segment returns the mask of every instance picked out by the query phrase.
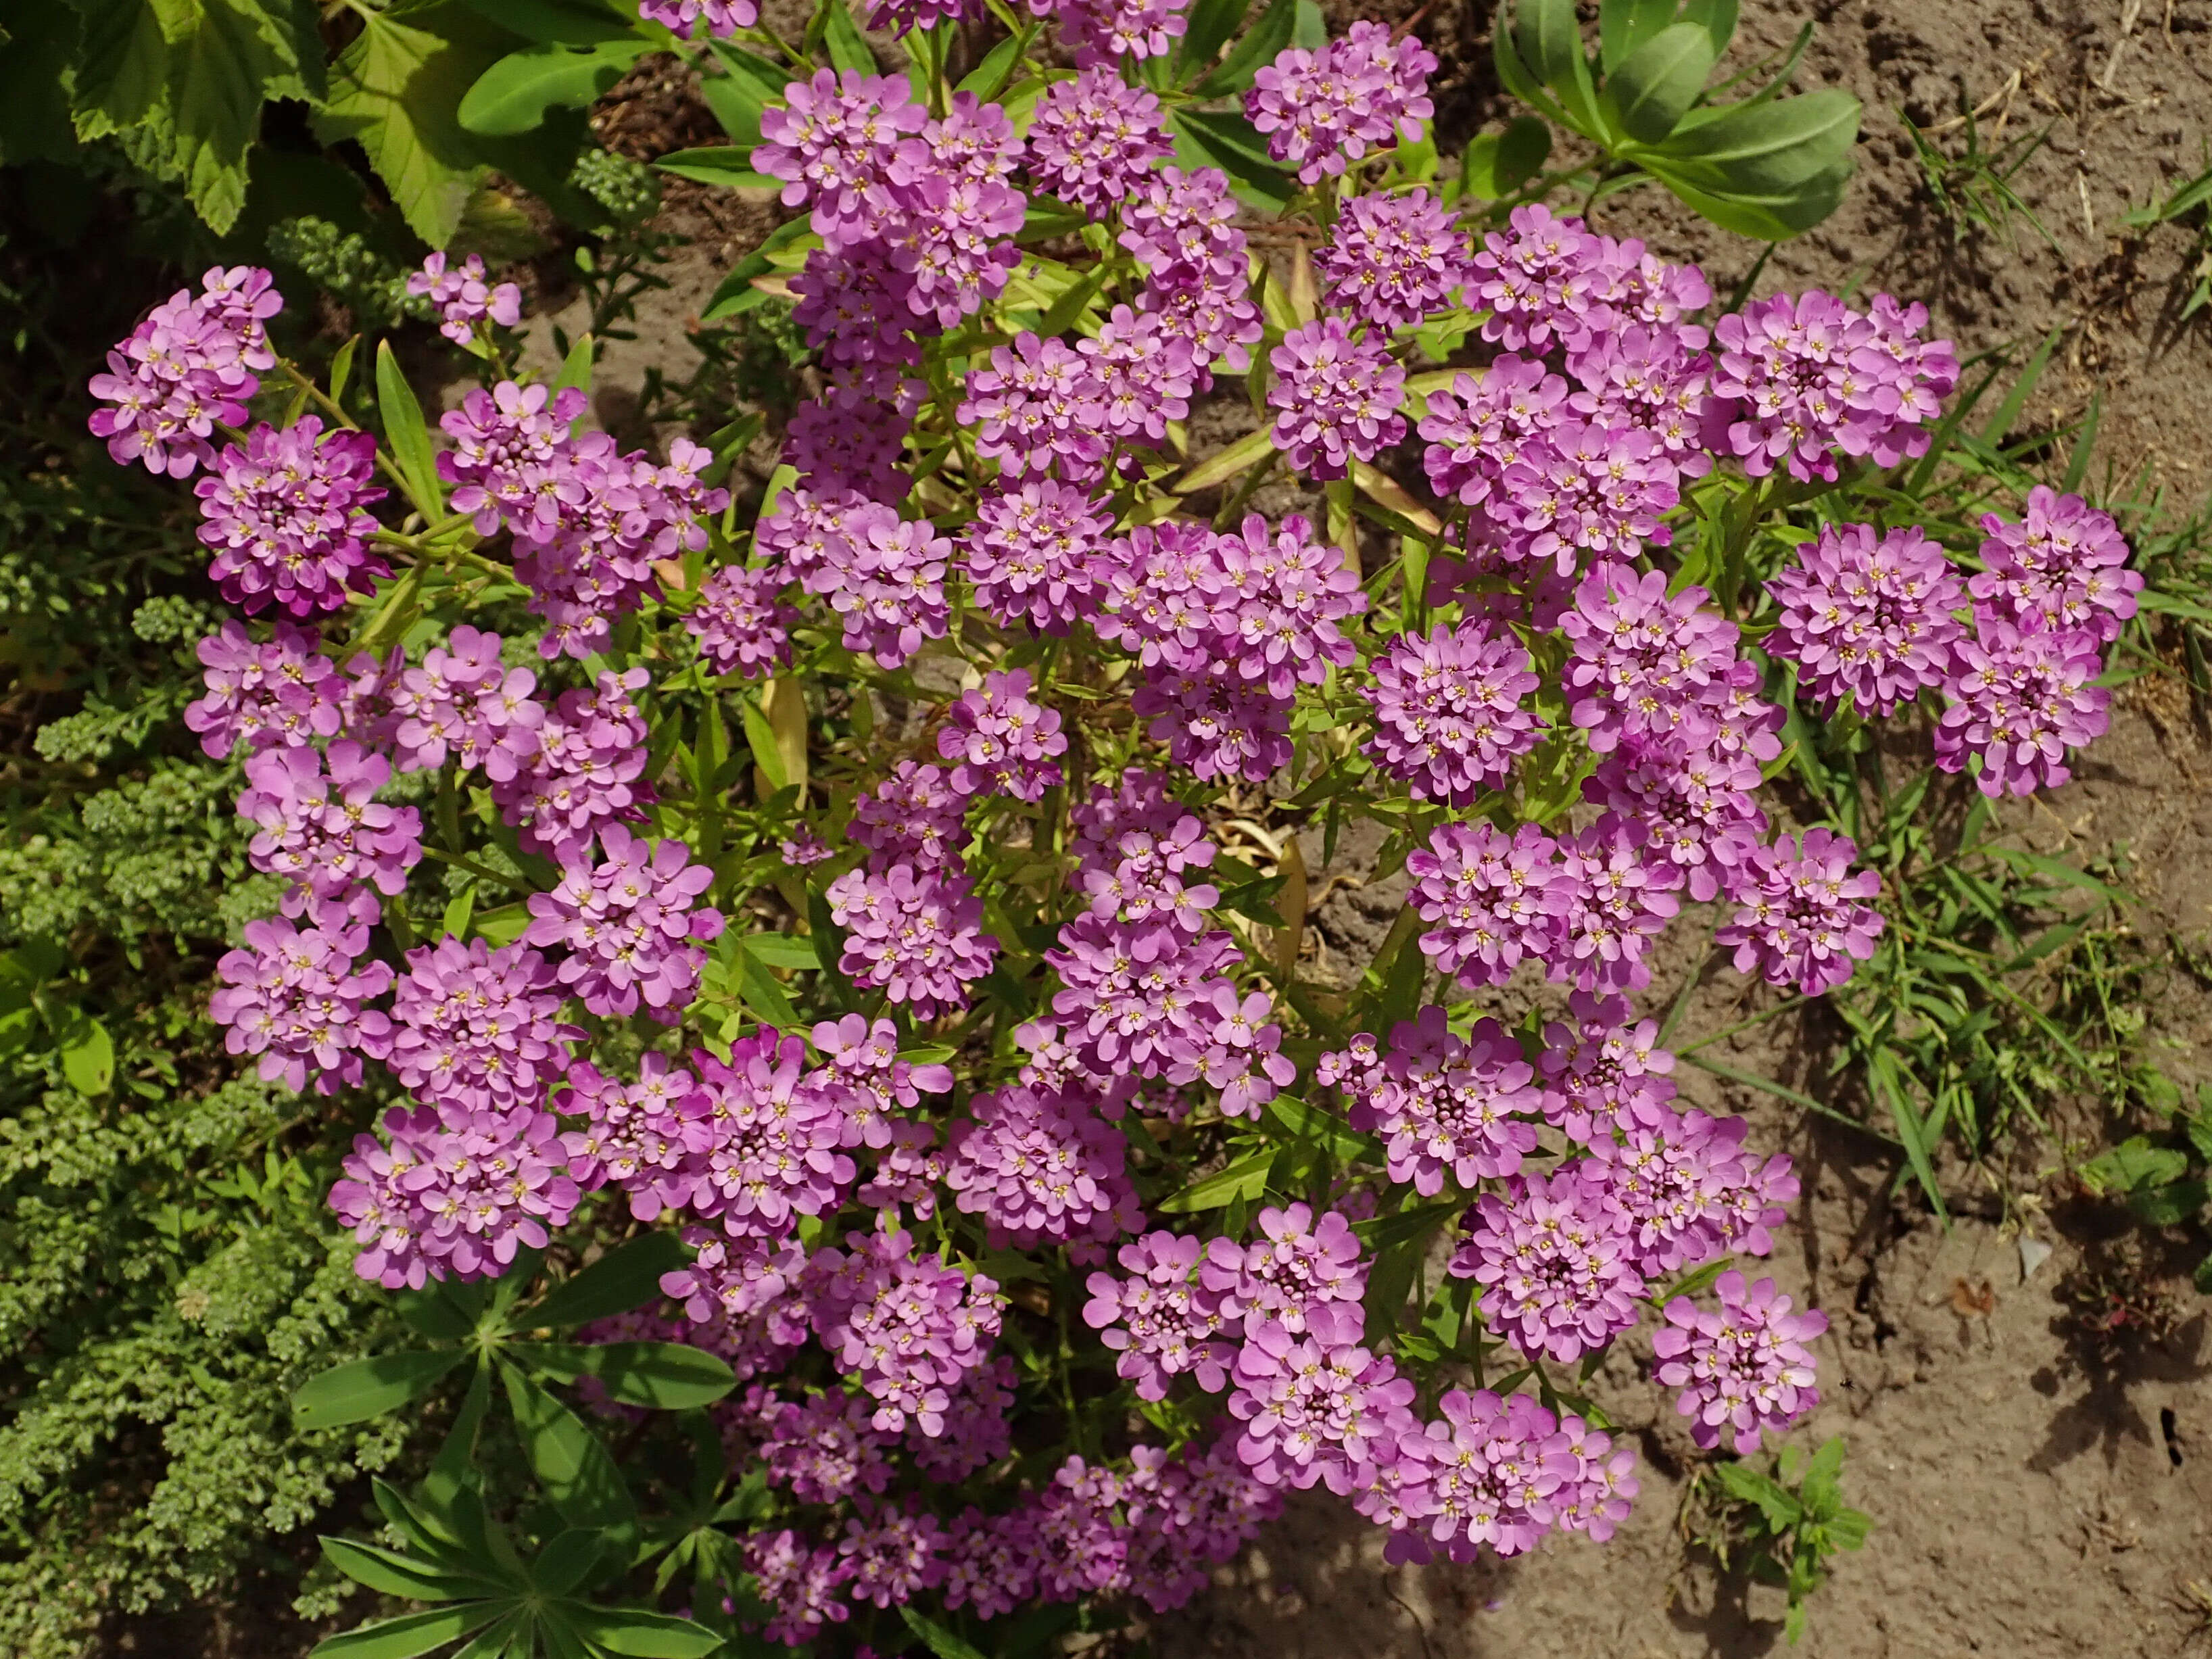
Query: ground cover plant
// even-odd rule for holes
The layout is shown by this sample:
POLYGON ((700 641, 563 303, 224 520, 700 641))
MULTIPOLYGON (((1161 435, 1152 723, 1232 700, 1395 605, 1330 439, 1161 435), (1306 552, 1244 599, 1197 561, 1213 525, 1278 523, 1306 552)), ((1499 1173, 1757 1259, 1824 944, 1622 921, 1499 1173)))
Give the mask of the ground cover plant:
POLYGON ((1697 274, 1439 171, 1425 143, 1422 48, 1375 28, 1280 46, 1273 13, 1199 53, 1077 18, 1075 70, 1052 68, 1030 22, 953 87, 947 29, 911 30, 915 76, 878 77, 824 12, 825 70, 763 102, 757 143, 675 165, 776 179, 801 217, 724 295, 729 310, 792 297, 829 384, 793 414, 767 498, 732 502, 719 470, 750 430, 653 462, 577 428, 589 343, 550 386, 511 377, 513 295, 458 258, 410 283, 488 380, 433 432, 387 351, 357 347, 315 376, 276 353, 265 273, 222 268, 155 312, 94 388, 116 459, 192 483, 216 580, 238 614, 198 647, 207 685, 183 722, 242 775, 246 854, 273 907, 223 961, 213 1012, 270 1085, 331 1093, 366 1129, 330 1196, 416 1345, 333 1372, 299 1396, 311 1429, 421 1411, 447 1432, 419 1485, 377 1491, 386 1538, 328 1547, 362 1583, 433 1608, 332 1643, 331 1651, 653 1651, 1031 1649, 1068 1624, 1175 1605, 1293 1488, 1326 1484, 1389 1528, 1396 1557, 1518 1552, 1550 1529, 1607 1534, 1633 1496, 1632 1462, 1579 1391, 1609 1342, 1645 1315, 1701 1442, 1749 1452, 1813 1403, 1807 1315, 1730 1263, 1765 1250, 1795 1187, 1784 1161, 1748 1158, 1738 1124, 1675 1106, 1647 989, 1650 941, 1684 901, 1717 902, 1734 967, 1805 996, 1832 996, 1896 937, 1853 839, 1895 841, 1911 809, 1861 823, 1822 769, 1891 788, 1863 730, 1915 746, 1905 789, 1992 798, 2051 784, 2104 720, 2098 676, 2138 586, 2110 522, 2070 495, 1989 480, 1990 524, 1926 491, 1958 366, 1910 306, 1807 295, 1733 306, 1697 274), (1279 818, 1388 823, 1418 895, 1352 995, 1300 982, 1297 863, 1240 866, 1221 831, 1273 787, 1279 818), (1524 960, 1571 1000, 1508 1030, 1486 998, 1524 960), (1252 432, 1194 445, 1204 398, 1243 382, 1252 432), (1267 522, 1243 508, 1276 473, 1313 485, 1311 513, 1267 522), (1282 261, 1255 263, 1232 196, 1295 231, 1282 261))

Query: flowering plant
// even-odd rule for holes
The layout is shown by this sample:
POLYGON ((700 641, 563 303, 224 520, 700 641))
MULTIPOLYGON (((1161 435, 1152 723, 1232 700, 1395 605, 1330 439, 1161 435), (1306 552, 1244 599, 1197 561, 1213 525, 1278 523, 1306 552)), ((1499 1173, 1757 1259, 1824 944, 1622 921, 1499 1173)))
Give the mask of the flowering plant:
MULTIPOLYGON (((796 213, 751 291, 788 298, 819 362, 759 500, 726 487, 731 455, 678 439, 660 463, 582 428, 589 343, 551 386, 510 373, 511 295, 435 264, 423 280, 489 372, 431 431, 387 347, 374 360, 379 446, 349 410, 350 348, 321 385, 276 353, 267 273, 220 270, 154 311, 92 385, 114 457, 201 484, 217 581, 246 616, 203 642, 208 693, 186 715, 210 756, 242 762, 253 860, 282 896, 220 965, 214 1015, 269 1079, 392 1106, 357 1138, 331 1205, 425 1335, 475 1345, 478 1379, 430 1482, 387 1512, 430 1565, 340 1562, 381 1589, 444 1601, 487 1498, 467 1469, 496 1373, 558 1522, 526 1512, 553 1596, 690 1580, 689 1624, 575 1601, 546 1647, 701 1653, 694 1638, 858 1653, 957 1641, 1032 1606, 1181 1605, 1293 1491, 1324 1485, 1384 1529, 1394 1561, 1524 1552, 1553 1530, 1608 1537, 1637 1494, 1633 1461, 1583 1389, 1612 1343, 1651 1317, 1659 1366, 1699 1443, 1751 1450, 1813 1408, 1819 1315, 1733 1265, 1768 1253, 1798 1182, 1732 1120, 1680 1103, 1647 992, 1655 940, 1686 903, 1711 904, 1735 969, 1811 996, 1844 983, 1885 927, 1852 840, 1765 790, 1808 738, 1798 702, 1833 721, 1916 720, 1933 761, 1993 797, 2053 786, 2106 720, 2100 661, 2140 586, 2109 519, 2045 489, 1963 560, 1911 526, 1847 522, 1848 484, 1923 458, 1959 367, 1917 304, 1787 294, 1722 308, 1702 275, 1530 202, 1485 204, 1436 175, 1425 49, 1373 24, 1297 44, 1223 10, 1063 5, 1055 58, 1030 18, 955 83, 953 7, 887 5, 909 73, 795 64, 748 158, 796 213), (1405 904, 1364 974, 1333 983, 1309 959, 1306 860, 1370 821, 1405 904), (696 1482, 618 1467, 544 1378, 606 1415, 690 1409, 696 1482), (658 1301, 515 1300, 531 1269, 623 1233, 658 1301), (654 1482, 686 1524, 641 1534, 631 1485, 654 1482), (1541 996, 1509 1025, 1497 989, 1516 981, 1541 996), (1267 258, 1247 225, 1255 200, 1278 204, 1267 258), (580 1345, 534 1341, 586 1309, 580 1345), (1247 75, 1242 116, 1204 108, 1247 75)), ((325 1379, 302 1406, 326 1422, 404 1405, 460 1363, 449 1347, 325 1379)), ((661 21, 798 57, 743 4, 656 4, 661 21)))

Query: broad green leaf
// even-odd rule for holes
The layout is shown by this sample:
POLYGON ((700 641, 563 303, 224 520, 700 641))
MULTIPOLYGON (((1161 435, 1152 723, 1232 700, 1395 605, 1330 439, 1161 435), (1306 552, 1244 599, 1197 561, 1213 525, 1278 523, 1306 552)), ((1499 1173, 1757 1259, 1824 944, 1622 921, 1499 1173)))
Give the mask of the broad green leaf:
POLYGON ((703 1659, 722 1645, 722 1638, 703 1626, 686 1619, 641 1609, 576 1606, 568 1609, 569 1616, 580 1632, 599 1648, 629 1659, 703 1659))
MULTIPOLYGON (((794 971, 811 971, 819 966, 814 942, 809 938, 779 933, 757 933, 740 936, 740 943, 746 952, 768 966, 794 971)), ((903 1056, 912 1061, 916 1056, 910 1052, 903 1056)))
POLYGON ((1256 1200, 1266 1189, 1268 1173, 1276 1154, 1274 1148, 1266 1148, 1242 1158, 1218 1171, 1196 1181, 1157 1206, 1163 1212, 1188 1213, 1225 1206, 1240 1200, 1256 1200))
POLYGON ((1735 33, 1738 19, 1739 0, 1687 0, 1682 13, 1684 21, 1698 23, 1706 30, 1717 58, 1726 52, 1735 33))
MULTIPOLYGON (((1585 136, 1604 143, 1613 138, 1600 114, 1582 40, 1575 0, 1521 0, 1513 17, 1514 42, 1522 64, 1552 94, 1568 118, 1585 136)), ((1505 25, 1502 16, 1493 27, 1502 31, 1505 25)))
POLYGON ((86 1018, 72 1030, 59 1055, 64 1079, 74 1090, 90 1097, 106 1094, 113 1079, 115 1055, 113 1043, 105 1026, 99 1020, 86 1018))
POLYGON ((330 100, 315 122, 316 134, 326 143, 357 140, 412 231, 436 248, 452 240, 483 170, 482 153, 457 120, 462 97, 491 64, 505 55, 511 38, 485 26, 460 6, 447 5, 396 15, 364 9, 359 15, 363 31, 333 63, 330 100))
POLYGON ((1653 147, 1692 183, 1714 191, 1764 199, 1805 186, 1826 174, 1839 159, 1846 159, 1856 137, 1862 107, 1851 94, 1831 88, 1770 103, 1721 106, 1684 121, 1662 144, 1653 147))
POLYGON ((82 138, 118 135, 134 160, 162 176, 182 182, 200 216, 220 234, 230 230, 246 201, 248 150, 256 138, 263 104, 278 97, 313 101, 322 94, 322 49, 307 19, 289 4, 265 8, 250 0, 84 0, 82 13, 84 52, 75 70, 76 126, 82 138))
POLYGON ((648 48, 648 43, 631 38, 584 47, 555 43, 534 45, 495 61, 473 82, 458 106, 457 118, 465 131, 483 136, 507 137, 536 130, 553 107, 586 107, 612 88, 648 48))
POLYGON ((916 1611, 910 1606, 902 1604, 899 1609, 902 1617, 914 1634, 921 1638, 935 1659, 986 1659, 986 1656, 977 1648, 960 1636, 916 1611))
POLYGON ((1468 194, 1481 200, 1494 201, 1510 196, 1537 174, 1549 157, 1553 139, 1549 125, 1538 116, 1518 116, 1503 130, 1479 134, 1462 154, 1462 185, 1468 194))
POLYGON ((461 1349, 446 1350, 407 1350, 374 1356, 334 1367, 309 1380, 292 1396, 294 1422, 301 1430, 332 1427, 368 1419, 399 1407, 425 1393, 465 1358, 461 1349))
POLYGON ((550 386, 553 392, 572 388, 590 394, 598 344, 592 334, 585 333, 574 342, 558 374, 550 386))
POLYGON ((1250 10, 1251 0, 1199 0, 1190 9, 1183 38, 1176 53, 1175 79, 1179 82, 1188 80, 1194 74, 1212 71, 1226 45, 1250 10))
POLYGON ((1609 77, 1619 65, 1644 44, 1675 21, 1676 0, 1601 0, 1599 17, 1601 70, 1609 77))
POLYGON ((1840 203, 1850 178, 1851 167, 1847 157, 1829 172, 1789 190, 1759 198, 1718 191, 1693 180, 1692 176, 1670 161, 1646 155, 1638 161, 1678 198, 1720 228, 1754 240, 1774 242, 1790 240, 1826 220, 1840 203))
POLYGON ((1667 138, 1701 92, 1717 58, 1706 30, 1693 22, 1672 24, 1645 41, 1622 61, 1606 88, 1614 101, 1621 125, 1630 137, 1644 143, 1656 144, 1667 138))
POLYGON ((311 1650, 308 1659, 413 1659, 462 1638, 484 1626, 503 1610, 501 1604, 479 1601, 448 1608, 438 1608, 368 1624, 325 1639, 311 1650))
POLYGON ((594 0, 462 0, 468 9, 493 24, 537 43, 586 46, 609 41, 630 40, 639 33, 635 5, 625 13, 616 6, 594 0))
POLYGON ((656 1229, 614 1249, 558 1285, 523 1315, 529 1327, 570 1328, 640 1307, 659 1295, 660 1277, 689 1266, 692 1254, 672 1231, 656 1229))
POLYGON ((33 160, 67 161, 77 148, 70 112, 70 74, 80 45, 80 18, 68 4, 25 7, 8 22, 10 34, 0 53, 0 165, 19 166, 33 160))
POLYGON ((378 410, 385 428, 386 436, 416 508, 432 522, 442 516, 443 501, 432 444, 419 402, 400 368, 389 341, 380 341, 375 363, 378 410))
POLYGON ((394 1550, 342 1537, 325 1536, 319 1540, 323 1553, 335 1566, 359 1583, 384 1594, 414 1601, 441 1601, 500 1595, 503 1587, 491 1580, 450 1572, 394 1550))
POLYGON ((517 1431, 538 1482, 554 1507, 574 1526, 594 1529, 629 1529, 635 1522, 635 1503, 603 1442, 569 1410, 516 1367, 501 1367, 517 1431))
POLYGON ((1279 1094, 1268 1100, 1266 1114, 1301 1138, 1321 1141, 1340 1161, 1351 1162, 1364 1158, 1379 1161, 1382 1147, 1374 1136, 1354 1130, 1345 1120, 1296 1097, 1279 1094))
POLYGON ((2187 1173, 2188 1159, 2181 1151, 2153 1146, 2146 1137, 2138 1135, 2109 1149, 2082 1164, 2077 1173, 2098 1193, 2116 1195, 2136 1194, 2179 1181, 2187 1173))
POLYGON ((994 101, 996 94, 1006 86, 1013 72, 1022 43, 1020 36, 1011 34, 1000 41, 968 75, 963 77, 954 90, 969 92, 983 101, 994 101))
POLYGON ((1297 16, 1297 0, 1273 0, 1249 32, 1192 88, 1194 97, 1204 100, 1246 90, 1251 86, 1257 70, 1273 62, 1291 43, 1297 16))

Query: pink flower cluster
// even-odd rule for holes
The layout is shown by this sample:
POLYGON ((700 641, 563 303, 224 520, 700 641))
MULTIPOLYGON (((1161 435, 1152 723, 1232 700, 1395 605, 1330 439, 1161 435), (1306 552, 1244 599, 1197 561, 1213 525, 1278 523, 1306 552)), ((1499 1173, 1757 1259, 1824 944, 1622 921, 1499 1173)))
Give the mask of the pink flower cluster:
POLYGON ((118 465, 139 461, 151 472, 182 478, 216 459, 212 441, 219 426, 242 427, 248 418, 248 403, 260 387, 259 375, 276 365, 264 325, 283 305, 269 270, 254 267, 214 267, 204 272, 199 295, 179 289, 108 354, 106 371, 91 377, 88 390, 106 405, 89 417, 90 431, 106 441, 109 454, 118 465))
POLYGON ((652 844, 611 823, 599 831, 603 859, 596 866, 582 856, 564 864, 561 881, 550 893, 532 894, 527 905, 532 919, 522 939, 530 945, 565 947, 557 977, 594 1014, 626 1017, 643 1008, 663 1024, 674 1024, 694 996, 706 955, 703 945, 720 934, 724 921, 719 911, 696 902, 713 884, 713 869, 691 863, 687 845, 673 839, 652 844))
POLYGON ((1426 84, 1438 61, 1410 33, 1395 40, 1386 25, 1362 20, 1318 52, 1291 46, 1259 71, 1245 100, 1246 112, 1256 130, 1268 137, 1270 156, 1296 170, 1301 183, 1310 185, 1342 173, 1371 150, 1420 139, 1434 111, 1426 84))
POLYGON ((228 443, 194 488, 203 504, 199 539, 216 553, 210 571, 226 599, 252 614, 273 606, 298 619, 342 608, 356 595, 373 592, 376 579, 390 574, 389 565, 366 544, 378 523, 365 509, 387 493, 373 483, 375 443, 371 434, 349 429, 325 433, 318 418, 305 414, 284 429, 260 423, 247 434, 245 448, 228 443))
POLYGON ((435 251, 428 256, 422 266, 406 278, 406 291, 411 295, 424 298, 439 309, 441 333, 457 344, 468 345, 488 323, 512 329, 520 321, 520 289, 513 283, 489 285, 483 256, 471 252, 457 269, 449 269, 447 255, 435 251))

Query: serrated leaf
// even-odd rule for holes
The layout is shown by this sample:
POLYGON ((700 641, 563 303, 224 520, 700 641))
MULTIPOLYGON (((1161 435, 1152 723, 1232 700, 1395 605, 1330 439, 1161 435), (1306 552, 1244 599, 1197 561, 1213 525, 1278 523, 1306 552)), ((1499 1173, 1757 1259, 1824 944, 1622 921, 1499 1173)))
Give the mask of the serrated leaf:
POLYGON ((1718 57, 1707 31, 1698 24, 1687 21, 1669 25, 1628 54, 1608 81, 1606 91, 1613 97, 1622 128, 1638 142, 1656 145, 1667 138, 1702 90, 1718 57))
POLYGON ((460 1349, 443 1350, 406 1350, 374 1356, 331 1368, 303 1384, 291 1397, 295 1425, 302 1430, 331 1427, 368 1419, 394 1409, 422 1395, 454 1368, 465 1356, 460 1349))
POLYGON ((612 88, 648 48, 646 41, 633 39, 581 46, 558 43, 534 45, 495 61, 471 84, 457 107, 457 119, 465 131, 483 136, 507 137, 533 131, 543 124, 549 111, 556 107, 586 108, 612 88))
POLYGON ((314 127, 324 143, 357 140, 410 228, 434 247, 445 247, 453 236, 483 169, 481 155, 457 119, 462 97, 491 64, 504 56, 512 36, 502 36, 454 5, 394 15, 364 9, 359 15, 363 31, 333 63, 330 97, 314 127))

